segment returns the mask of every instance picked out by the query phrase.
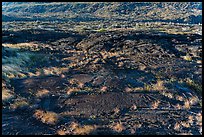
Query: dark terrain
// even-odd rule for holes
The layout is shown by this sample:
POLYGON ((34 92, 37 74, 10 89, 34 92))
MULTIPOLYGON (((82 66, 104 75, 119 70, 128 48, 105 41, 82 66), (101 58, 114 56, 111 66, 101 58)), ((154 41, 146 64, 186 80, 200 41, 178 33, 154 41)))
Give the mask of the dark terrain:
POLYGON ((17 21, 15 23, 7 21, 14 26, 7 29, 2 29, 2 129, 2 135, 44 135, 48 134, 69 135, 83 135, 87 134, 94 135, 114 134, 133 135, 202 135, 202 36, 192 31, 185 32, 178 30, 175 24, 175 32, 170 32, 150 30, 141 30, 124 28, 120 29, 108 29, 96 31, 47 30, 33 28, 35 26, 24 20, 23 22, 17 21))

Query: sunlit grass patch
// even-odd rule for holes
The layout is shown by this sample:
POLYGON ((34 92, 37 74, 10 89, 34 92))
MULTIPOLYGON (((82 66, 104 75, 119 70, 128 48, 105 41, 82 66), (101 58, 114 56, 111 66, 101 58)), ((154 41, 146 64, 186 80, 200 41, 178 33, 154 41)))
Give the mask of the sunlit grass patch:
POLYGON ((33 116, 37 119, 41 121, 43 123, 53 125, 57 124, 59 122, 59 118, 60 118, 58 114, 54 112, 39 110, 37 110, 35 111, 33 116))
POLYGON ((182 56, 183 59, 188 61, 192 61, 192 57, 189 55, 185 55, 187 56, 182 56))
POLYGON ((191 105, 195 105, 199 103, 199 98, 197 96, 193 96, 189 98, 189 101, 191 105))
POLYGON ((108 30, 104 28, 100 28, 102 29, 97 30, 97 32, 106 32, 108 30))
POLYGON ((57 132, 57 135, 66 135, 66 130, 62 129, 58 129, 60 130, 57 130, 56 134, 57 132))
POLYGON ((193 79, 188 78, 183 81, 188 85, 186 86, 188 86, 194 90, 198 95, 202 95, 202 84, 199 84, 192 80, 193 79))
POLYGON ((196 120, 196 124, 200 126, 202 126, 202 113, 198 113, 195 118, 196 120))
POLYGON ((146 91, 151 91, 152 90, 152 86, 148 84, 145 83, 144 88, 142 88, 146 91))
POLYGON ((21 99, 17 98, 16 100, 15 98, 14 104, 13 102, 10 106, 10 108, 14 110, 19 109, 23 109, 28 107, 29 106, 29 102, 25 99, 21 99))
POLYGON ((190 101, 186 99, 184 102, 183 108, 186 109, 190 109, 191 107, 190 101))
POLYGON ((71 124, 69 126, 61 128, 62 129, 57 130, 57 134, 60 135, 88 135, 92 132, 97 129, 97 126, 95 125, 82 125, 77 122, 71 122, 71 124))
POLYGON ((86 125, 82 126, 79 126, 74 129, 73 134, 76 135, 88 135, 89 134, 96 129, 96 126, 94 125, 86 125))
POLYGON ((3 44, 3 46, 13 48, 19 49, 22 48, 26 48, 36 46, 38 45, 31 42, 29 43, 24 43, 10 44, 3 44))
POLYGON ((38 90, 36 94, 37 97, 42 97, 47 95, 48 93, 49 95, 49 90, 45 89, 41 89, 43 90, 38 90))
POLYGON ((176 124, 174 126, 174 130, 179 131, 181 130, 181 126, 180 122, 176 122, 176 124))
POLYGON ((158 81, 157 79, 157 83, 153 85, 153 90, 156 90, 161 91, 165 89, 164 85, 164 81, 163 81, 159 79, 158 81))
POLYGON ((189 128, 190 127, 190 123, 187 121, 188 122, 184 121, 181 121, 181 125, 186 128, 189 128))
POLYGON ((12 94, 8 89, 6 89, 2 88, 2 101, 8 101, 13 98, 14 98, 13 92, 12 94))
POLYGON ((160 101, 158 100, 154 102, 153 102, 151 106, 153 110, 154 109, 157 109, 159 107, 160 101))
POLYGON ((117 133, 121 132, 126 129, 122 123, 120 122, 116 123, 115 123, 109 127, 112 127, 110 128, 117 132, 119 132, 117 133))

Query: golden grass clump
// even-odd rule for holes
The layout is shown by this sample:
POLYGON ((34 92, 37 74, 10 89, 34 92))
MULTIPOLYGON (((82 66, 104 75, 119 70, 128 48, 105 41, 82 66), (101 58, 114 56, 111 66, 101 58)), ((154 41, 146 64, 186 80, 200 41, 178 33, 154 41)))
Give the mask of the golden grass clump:
POLYGON ((42 97, 48 94, 50 92, 46 89, 41 89, 43 90, 38 90, 36 94, 37 97, 42 97))
POLYGON ((202 113, 198 113, 195 118, 196 118, 196 122, 197 120, 196 124, 200 126, 202 126, 202 113))
POLYGON ((186 84, 192 89, 199 95, 202 95, 202 84, 199 84, 189 78, 188 78, 186 79, 185 80, 186 84))
POLYGON ((160 93, 166 97, 171 98, 173 98, 173 94, 169 92, 163 91, 160 93))
POLYGON ((84 87, 84 83, 78 82, 78 86, 79 88, 83 88, 84 87))
POLYGON ((57 131, 57 135, 66 135, 66 130, 60 129, 58 130, 57 131))
POLYGON ((195 105, 200 102, 199 101, 198 97, 194 96, 193 96, 189 98, 189 101, 191 105, 195 105))
POLYGON ((81 90, 79 88, 73 87, 72 88, 68 88, 67 90, 67 94, 70 95, 73 93, 79 92, 81 90))
POLYGON ((182 107, 180 104, 176 104, 175 107, 175 108, 179 110, 183 108, 182 107))
POLYGON ((193 124, 193 121, 194 119, 192 115, 189 115, 188 119, 188 123, 193 124))
POLYGON ((153 86, 153 90, 156 90, 161 91, 165 89, 164 85, 162 84, 165 83, 161 80, 158 80, 156 84, 154 85, 153 86))
POLYGON ((21 99, 16 99, 14 103, 10 105, 10 108, 16 110, 14 109, 22 108, 28 106, 29 106, 29 102, 25 100, 21 99))
POLYGON ((40 110, 36 110, 33 116, 37 119, 41 121, 43 123, 53 125, 57 124, 59 120, 59 115, 57 113, 53 112, 40 110))
POLYGON ((188 61, 192 61, 192 57, 188 55, 184 56, 182 56, 183 59, 188 61))
POLYGON ((95 126, 89 125, 85 125, 81 127, 77 127, 74 131, 74 134, 77 135, 87 135, 91 132, 95 130, 95 126))
POLYGON ((184 104, 183 108, 186 109, 190 109, 191 105, 190 107, 190 101, 186 99, 184 102, 184 104))
POLYGON ((22 73, 19 73, 16 75, 20 78, 28 77, 26 75, 22 73))
POLYGON ((123 132, 121 131, 125 130, 125 128, 121 122, 119 122, 110 127, 115 131, 118 132, 123 132))
POLYGON ((146 84, 145 83, 144 88, 143 90, 147 91, 151 91, 152 87, 151 85, 146 84))
POLYGON ((180 131, 181 127, 181 124, 177 122, 176 123, 174 126, 174 130, 179 131, 180 131))
POLYGON ((120 112, 120 109, 117 107, 112 110, 116 113, 116 114, 120 112))
POLYGON ((177 95, 176 98, 176 100, 183 101, 184 101, 184 97, 177 95))
POLYGON ((188 122, 182 121, 181 124, 183 127, 188 128, 190 127, 190 123, 188 122))
POLYGON ((153 103, 151 107, 154 109, 157 109, 160 103, 160 101, 158 100, 154 102, 153 103))
POLYGON ((6 89, 2 89, 2 101, 6 101, 9 100, 14 97, 14 95, 8 92, 10 91, 6 89))
POLYGON ((70 79, 69 82, 71 85, 79 83, 74 79, 70 79))
POLYGON ((75 122, 72 122, 70 125, 70 129, 72 130, 72 134, 75 135, 88 135, 89 134, 97 128, 97 126, 95 125, 85 125, 81 126, 81 125, 75 122))

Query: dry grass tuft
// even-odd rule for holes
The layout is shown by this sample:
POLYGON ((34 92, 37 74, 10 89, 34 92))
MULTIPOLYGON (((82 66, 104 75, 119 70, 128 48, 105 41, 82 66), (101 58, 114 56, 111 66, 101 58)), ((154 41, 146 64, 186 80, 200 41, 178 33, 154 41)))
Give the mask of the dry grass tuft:
POLYGON ((78 86, 79 88, 83 88, 84 87, 84 83, 78 82, 78 86))
POLYGON ((158 100, 154 102, 151 107, 154 109, 157 109, 160 103, 160 101, 158 100))
POLYGON ((115 110, 113 110, 116 114, 120 112, 120 110, 117 106, 116 108, 113 109, 115 110))
POLYGON ((58 123, 59 119, 59 117, 57 113, 53 112, 46 111, 40 110, 36 110, 33 116, 37 119, 41 121, 46 124, 54 125, 58 123))
POLYGON ((171 93, 170 92, 162 91, 161 94, 164 95, 164 96, 169 98, 172 99, 174 95, 171 93))
POLYGON ((202 126, 202 113, 198 113, 195 118, 196 118, 197 122, 196 123, 197 125, 202 126))
POLYGON ((42 97, 48 94, 50 92, 46 89, 41 89, 43 90, 38 90, 36 94, 37 97, 42 97))
POLYGON ((81 90, 79 88, 73 87, 72 88, 68 88, 67 90, 67 94, 70 95, 73 93, 79 92, 81 90))
POLYGON ((85 125, 81 127, 77 127, 74 131, 74 134, 77 135, 87 135, 96 129, 96 126, 89 125, 85 125))
POLYGON ((16 99, 14 103, 10 105, 10 108, 14 110, 19 108, 23 108, 29 106, 29 102, 23 99, 16 99))
POLYGON ((180 104, 176 104, 175 107, 175 108, 179 110, 183 108, 182 107, 180 104))
POLYGON ((162 80, 158 80, 156 84, 154 85, 153 86, 153 90, 156 90, 161 91, 165 89, 164 84, 163 86, 164 82, 162 80))
POLYGON ((190 99, 189 97, 189 101, 191 105, 195 105, 200 102, 199 101, 198 97, 194 96, 193 95, 190 99))
POLYGON ((136 110, 137 108, 138 107, 134 104, 133 104, 130 109, 131 110, 136 110))
POLYGON ((75 122, 72 122, 70 125, 70 129, 72 130, 72 134, 75 135, 88 135, 89 134, 97 128, 96 125, 84 125, 82 126, 75 122))
POLYGON ((190 109, 191 105, 190 107, 190 101, 186 99, 184 102, 184 104, 183 108, 186 109, 190 109))
POLYGON ((2 89, 2 101, 7 101, 13 98, 14 96, 14 95, 8 92, 10 91, 6 89, 2 89))
POLYGON ((180 131, 181 127, 181 124, 177 122, 174 126, 174 130, 179 131, 180 131))
POLYGON ((143 90, 147 91, 151 91, 152 87, 151 85, 146 84, 145 83, 144 88, 143 90))
POLYGON ((188 61, 192 61, 192 57, 188 55, 184 56, 182 56, 183 59, 188 61))
POLYGON ((70 79, 69 82, 71 85, 77 84, 78 82, 74 79, 70 79))
POLYGON ((185 83, 199 95, 202 95, 202 84, 197 83, 189 78, 187 78, 186 80, 185 78, 185 83))
POLYGON ((189 115, 188 119, 188 123, 193 124, 193 119, 194 119, 192 115, 189 115))
POLYGON ((182 120, 181 124, 183 127, 188 128, 190 127, 190 123, 183 121, 182 120))
POLYGON ((115 125, 111 126, 112 129, 117 132, 123 132, 121 131, 125 130, 125 128, 121 122, 116 123, 115 125))
POLYGON ((66 131, 65 131, 62 129, 58 130, 57 131, 57 135, 66 135, 66 131))
POLYGON ((177 97, 176 95, 176 99, 180 101, 184 101, 184 97, 178 95, 177 97))

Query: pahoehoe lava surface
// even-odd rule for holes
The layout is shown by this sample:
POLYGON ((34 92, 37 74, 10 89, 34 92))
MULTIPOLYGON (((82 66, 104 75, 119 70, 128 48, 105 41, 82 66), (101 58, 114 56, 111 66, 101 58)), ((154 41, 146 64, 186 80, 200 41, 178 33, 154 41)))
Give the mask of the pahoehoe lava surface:
MULTIPOLYGON (((23 78, 17 77, 10 79, 10 89, 13 89, 15 94, 11 100, 3 102, 2 129, 3 134, 59 134, 59 130, 63 129, 65 134, 75 134, 74 131, 70 131, 68 127, 73 122, 77 122, 82 125, 96 125, 96 128, 87 134, 136 134, 141 135, 148 134, 200 134, 199 114, 202 110, 198 100, 202 100, 197 90, 189 86, 184 82, 178 80, 191 78, 197 83, 201 84, 202 78, 200 65, 197 60, 201 60, 202 51, 201 44, 201 35, 172 35, 163 33, 130 31, 119 32, 104 32, 88 34, 88 36, 72 35, 62 38, 53 37, 51 42, 43 43, 40 41, 36 41, 38 51, 33 51, 32 47, 27 47, 26 50, 37 55, 48 55, 48 64, 42 63, 40 59, 35 59, 35 66, 43 69, 37 73, 33 66, 26 65, 29 70, 34 74, 23 78), (36 110, 41 110, 45 113, 52 112, 56 114, 58 122, 53 124, 50 122, 51 118, 43 119, 46 116, 36 114, 36 110), (194 59, 190 61, 180 58, 188 54, 194 59), (114 123, 119 123, 119 127, 114 127, 114 123), (24 102, 23 107, 17 107, 24 102), (36 119, 36 115, 40 117, 36 119)), ((3 47, 3 53, 2 58, 16 57, 20 56, 11 48, 3 47)), ((9 82, 3 79, 3 83, 9 82)))

